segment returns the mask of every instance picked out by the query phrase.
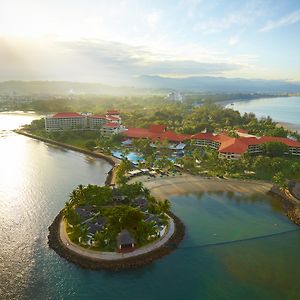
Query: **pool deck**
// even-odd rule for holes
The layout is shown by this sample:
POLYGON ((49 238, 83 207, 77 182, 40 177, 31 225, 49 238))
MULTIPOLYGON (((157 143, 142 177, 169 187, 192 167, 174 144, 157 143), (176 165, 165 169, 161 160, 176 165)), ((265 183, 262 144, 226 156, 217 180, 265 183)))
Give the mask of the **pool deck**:
POLYGON ((247 180, 224 179, 214 178, 208 178, 183 174, 183 175, 158 177, 149 179, 147 176, 141 176, 130 180, 130 183, 141 181, 150 191, 152 195, 160 199, 165 199, 173 195, 189 194, 196 192, 219 192, 223 191, 256 194, 265 194, 271 190, 272 183, 263 181, 247 180))

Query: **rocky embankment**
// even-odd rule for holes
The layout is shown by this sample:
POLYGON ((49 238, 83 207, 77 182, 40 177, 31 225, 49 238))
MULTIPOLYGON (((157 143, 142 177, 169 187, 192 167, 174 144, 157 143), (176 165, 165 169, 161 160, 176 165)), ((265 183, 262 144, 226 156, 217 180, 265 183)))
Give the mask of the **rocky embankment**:
POLYGON ((291 221, 300 226, 300 201, 294 197, 288 192, 290 191, 283 191, 278 188, 279 187, 273 186, 269 193, 270 194, 275 197, 279 199, 282 203, 286 214, 291 221))
POLYGON ((140 267, 148 264, 169 254, 176 249, 183 238, 185 233, 185 227, 178 217, 171 213, 168 214, 173 218, 175 225, 175 232, 166 244, 159 248, 151 252, 141 255, 124 259, 116 260, 104 260, 89 258, 80 255, 76 253, 71 250, 61 241, 60 236, 60 222, 63 215, 62 210, 57 216, 49 228, 48 243, 50 248, 51 248, 58 254, 62 257, 75 264, 79 266, 84 268, 96 270, 103 269, 115 271, 140 267))

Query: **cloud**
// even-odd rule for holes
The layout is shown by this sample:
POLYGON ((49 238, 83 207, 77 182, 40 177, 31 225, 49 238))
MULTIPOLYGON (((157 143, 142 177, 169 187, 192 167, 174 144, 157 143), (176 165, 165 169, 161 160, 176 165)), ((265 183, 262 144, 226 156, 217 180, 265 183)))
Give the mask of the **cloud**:
POLYGON ((185 77, 199 75, 219 75, 239 69, 242 66, 232 61, 202 61, 187 57, 171 56, 160 53, 153 52, 143 47, 136 47, 121 43, 116 42, 88 40, 74 41, 29 42, 28 40, 9 40, 0 38, 0 59, 1 63, 0 80, 20 79, 25 80, 59 80, 92 81, 101 82, 113 85, 130 84, 133 77, 144 75, 164 75, 181 77, 185 77))
POLYGON ((284 16, 278 20, 274 21, 270 21, 259 31, 264 32, 265 32, 278 28, 289 25, 294 24, 300 21, 300 9, 289 14, 284 16))

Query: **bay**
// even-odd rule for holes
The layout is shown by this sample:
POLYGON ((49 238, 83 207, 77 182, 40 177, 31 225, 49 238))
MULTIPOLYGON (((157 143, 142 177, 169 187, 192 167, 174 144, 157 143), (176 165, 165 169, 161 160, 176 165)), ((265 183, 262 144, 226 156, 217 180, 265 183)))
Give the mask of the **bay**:
POLYGON ((101 160, 92 160, 82 154, 52 146, 14 133, 9 130, 20 125, 24 121, 23 116, 11 114, 7 115, 0 114, 0 124, 6 124, 1 132, 0 143, 0 241, 0 299, 161 299, 298 299, 300 291, 300 272, 299 267, 300 239, 299 228, 286 218, 277 200, 263 195, 245 195, 234 193, 201 193, 171 197, 173 211, 185 223, 187 232, 185 238, 178 248, 168 256, 140 269, 117 272, 84 270, 68 262, 56 254, 47 244, 48 227, 64 205, 71 190, 79 184, 103 184, 111 165, 101 160))
POLYGON ((287 126, 293 129, 300 131, 300 97, 277 97, 275 98, 265 98, 246 101, 238 101, 228 105, 225 107, 231 108, 237 110, 243 114, 246 112, 254 112, 258 118, 270 116, 274 120, 278 122, 286 123, 287 126))

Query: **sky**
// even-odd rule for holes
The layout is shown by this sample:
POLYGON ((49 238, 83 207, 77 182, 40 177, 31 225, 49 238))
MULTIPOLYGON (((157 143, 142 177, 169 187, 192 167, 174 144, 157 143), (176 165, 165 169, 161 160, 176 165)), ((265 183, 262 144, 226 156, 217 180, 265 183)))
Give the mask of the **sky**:
POLYGON ((294 0, 119 0, 0 0, 0 81, 11 80, 61 80, 91 82, 100 82, 112 85, 131 85, 134 78, 144 75, 157 75, 167 77, 218 76, 233 78, 270 79, 293 81, 300 81, 300 0, 294 0))

